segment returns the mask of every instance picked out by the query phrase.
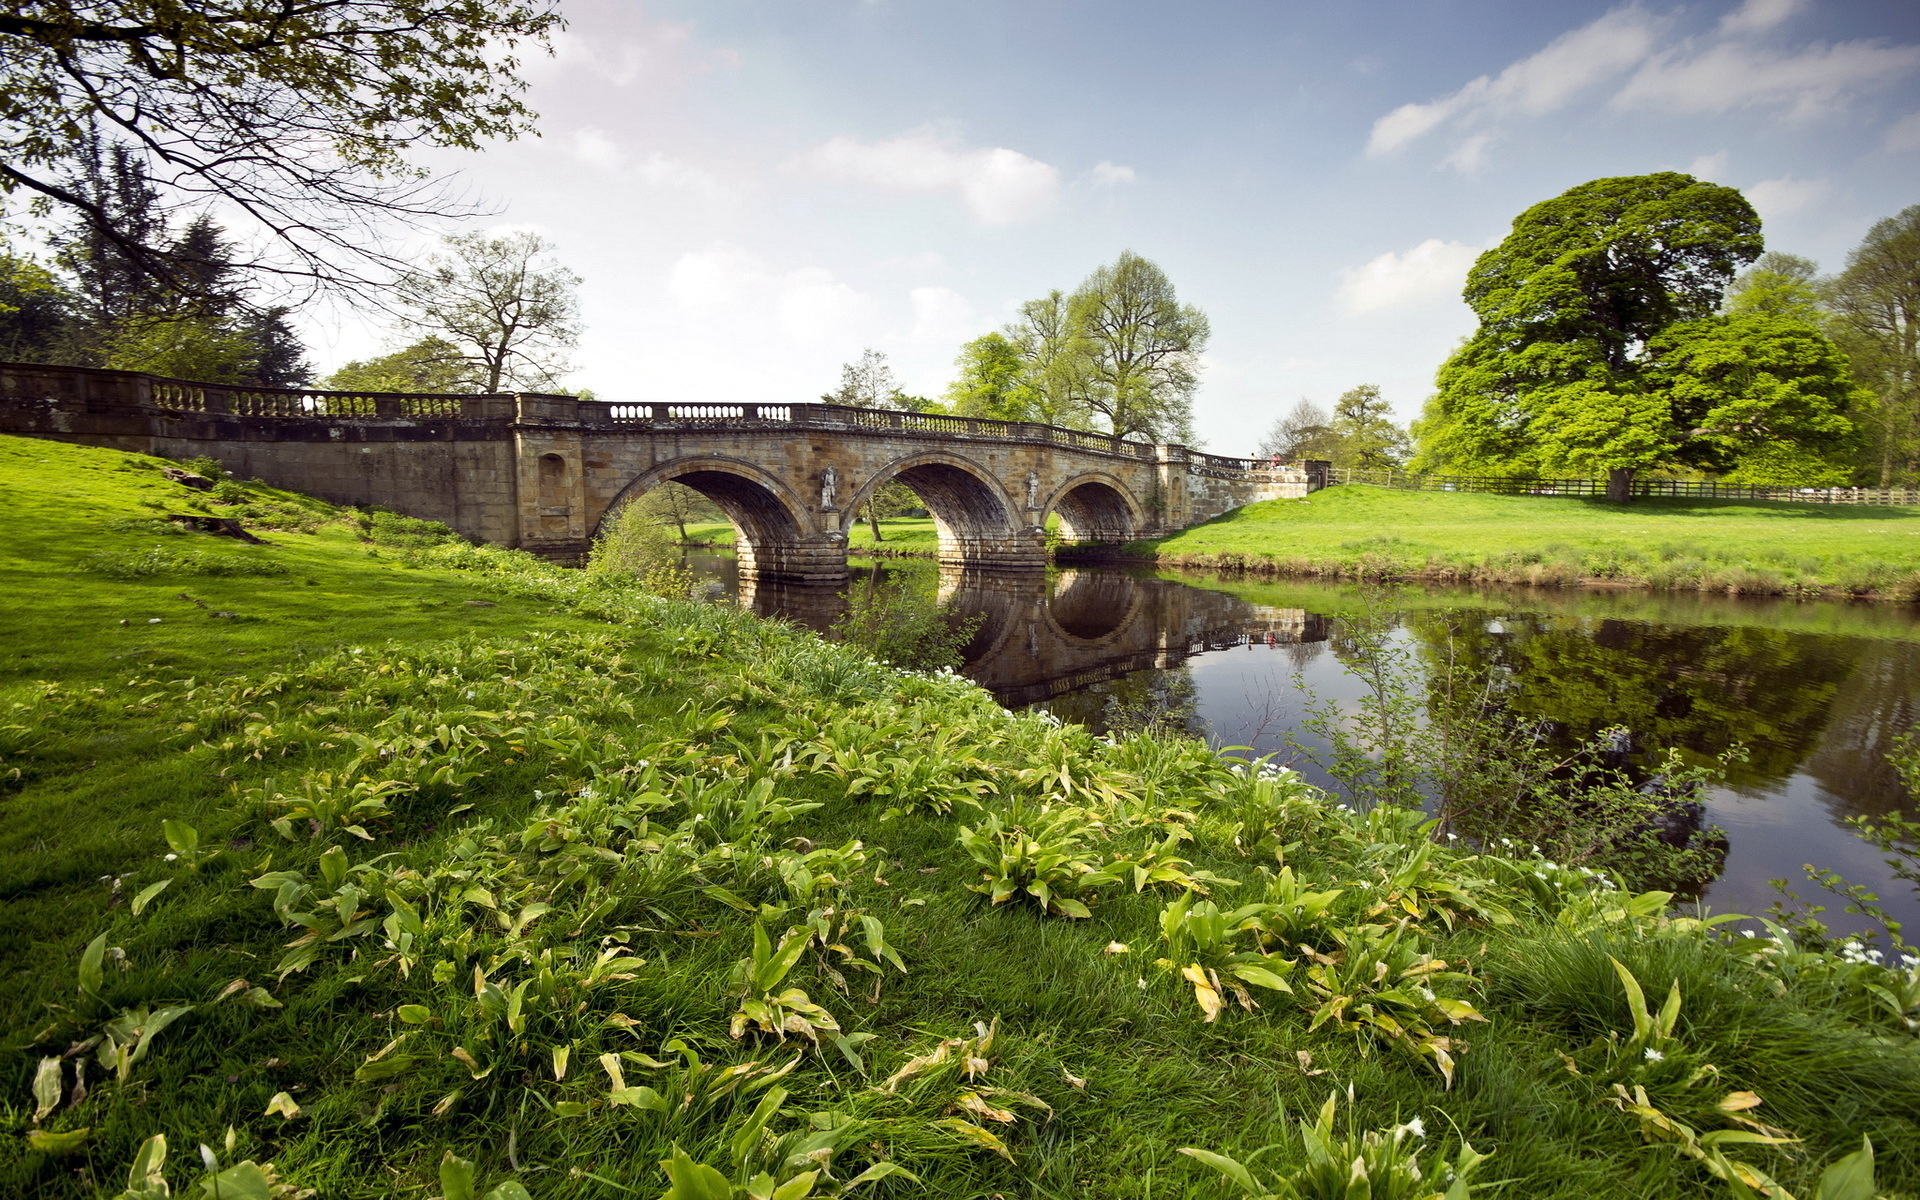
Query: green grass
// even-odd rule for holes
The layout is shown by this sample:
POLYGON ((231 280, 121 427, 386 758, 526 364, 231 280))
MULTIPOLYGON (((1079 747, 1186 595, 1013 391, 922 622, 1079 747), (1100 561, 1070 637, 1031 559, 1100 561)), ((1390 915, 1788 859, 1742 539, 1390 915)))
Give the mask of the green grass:
POLYGON ((1415 492, 1345 484, 1304 498, 1255 503, 1162 539, 1132 544, 1128 552, 1178 569, 1230 569, 1304 576, 1563 586, 1606 584, 1758 595, 1844 595, 1912 601, 1920 598, 1920 509, 1647 498, 1620 507, 1592 499, 1415 492))
MULTIPOLYGON (((674 1148, 734 1175, 736 1154, 786 1176, 828 1159, 839 1181, 882 1162, 912 1171, 856 1193, 884 1197, 1222 1197, 1228 1187, 1179 1148, 1197 1146, 1288 1171, 1305 1163, 1289 1125, 1334 1094, 1356 1133, 1421 1118, 1430 1173, 1465 1139, 1491 1155, 1476 1196, 1717 1196, 1724 1186, 1607 1101, 1613 1077, 1646 1082, 1664 1109, 1706 1130, 1725 1091, 1759 1091, 1763 1118, 1805 1140, 1737 1151, 1807 1197, 1824 1165, 1873 1138, 1883 1192, 1920 1183, 1920 1060, 1910 1028, 1874 1010, 1874 992, 1906 977, 1825 954, 1771 955, 1650 907, 1631 913, 1573 869, 1430 842, 1417 814, 1345 812, 1293 779, 1239 775, 1196 743, 1140 737, 1115 743, 1006 711, 959 678, 896 674, 851 651, 736 611, 650 597, 619 581, 258 490, 247 503, 310 532, 269 532, 262 548, 126 525, 193 502, 134 456, 6 440, 0 482, 20 519, 0 529, 10 613, 0 731, 0 1196, 115 1196, 143 1140, 165 1133, 174 1194, 197 1194, 199 1143, 331 1197, 439 1196, 446 1153, 475 1161, 482 1191, 515 1177, 536 1197, 659 1196, 674 1148), (1405 944, 1449 963, 1432 988, 1489 1018, 1452 1028, 1407 984, 1396 1002, 1455 1043, 1452 1085, 1409 1043, 1314 1021, 1314 963, 1347 964, 1395 924, 1405 944), (822 933, 781 982, 833 1016, 843 1040, 731 1032, 759 924, 775 939, 822 933), (1162 930, 1185 879, 1227 907, 1286 897, 1282 863, 1307 887, 1337 893, 1312 915, 1277 909, 1258 930, 1170 954, 1162 930), (1024 839, 990 833, 996 819, 1093 866, 1154 865, 1160 884, 1063 870, 1053 882, 1090 917, 1049 916, 1024 893, 994 905, 982 893, 1024 839), (1686 997, 1668 1059, 1718 1069, 1691 1089, 1608 1049, 1633 1026, 1610 956, 1628 965, 1656 1004, 1677 979, 1686 997), (1179 966, 1200 962, 1229 977, 1254 953, 1296 991, 1253 989, 1208 1022, 1179 966), (189 1006, 117 1080, 86 1043, 167 1006, 189 1006), (84 565, 157 547, 176 573, 122 578, 84 565), (69 1085, 84 1062, 88 1090, 35 1119, 37 1075, 69 1085), (283 573, 212 576, 192 550, 283 573), (34 1148, 34 1128, 73 1136, 70 1153, 34 1148), (268 1114, 282 1092, 299 1115, 268 1114)), ((1368 967, 1351 984, 1383 1004, 1368 967)))
MULTIPOLYGON (((938 549, 938 533, 932 518, 898 517, 881 521, 882 539, 876 544, 870 525, 864 521, 855 522, 849 532, 848 547, 870 550, 877 547, 890 552, 931 555, 938 549)), ((687 528, 687 540, 691 543, 725 545, 733 545, 738 534, 729 522, 690 523, 687 528)))

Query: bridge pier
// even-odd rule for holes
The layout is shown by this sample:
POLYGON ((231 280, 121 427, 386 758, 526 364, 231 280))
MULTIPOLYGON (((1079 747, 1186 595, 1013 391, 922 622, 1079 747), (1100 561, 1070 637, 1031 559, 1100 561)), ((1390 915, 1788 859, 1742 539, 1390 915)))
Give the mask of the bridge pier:
POLYGON ((736 550, 739 571, 742 577, 788 583, 836 583, 845 581, 849 576, 845 535, 834 532, 822 535, 797 537, 789 540, 756 542, 744 536, 739 540, 736 550))

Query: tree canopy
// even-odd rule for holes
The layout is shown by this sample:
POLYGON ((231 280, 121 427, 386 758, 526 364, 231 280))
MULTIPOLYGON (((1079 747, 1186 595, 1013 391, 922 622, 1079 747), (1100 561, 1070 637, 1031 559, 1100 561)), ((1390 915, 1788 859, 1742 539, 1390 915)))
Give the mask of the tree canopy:
POLYGON ((167 256, 137 229, 124 227, 71 179, 88 146, 103 139, 121 142, 148 168, 164 201, 224 202, 279 251, 251 257, 242 265, 317 284, 365 283, 368 262, 387 264, 377 232, 384 218, 444 214, 459 207, 404 159, 414 145, 475 148, 484 140, 514 137, 530 128, 532 114, 521 104, 516 54, 525 46, 540 48, 563 23, 548 0, 74 0, 16 0, 0 18, 0 196, 25 193, 78 214, 170 289, 179 282, 167 256))
POLYGON ((477 389, 490 394, 504 390, 554 390, 570 369, 570 353, 579 336, 576 292, 579 276, 550 260, 551 245, 537 235, 522 231, 499 236, 478 232, 444 238, 442 249, 402 276, 394 288, 409 327, 424 336, 439 338, 456 347, 477 389))
POLYGON ((1829 327, 1873 396, 1862 416, 1869 433, 1872 471, 1883 488, 1899 481, 1920 482, 1920 204, 1875 224, 1847 261, 1846 268, 1825 287, 1834 315, 1829 327))
POLYGON ((1479 329, 1440 369, 1437 391, 1418 426, 1421 467, 1508 473, 1605 471, 1611 499, 1626 500, 1636 471, 1655 467, 1729 468, 1743 451, 1786 440, 1819 453, 1850 436, 1845 413, 1857 397, 1844 360, 1807 321, 1763 310, 1718 314, 1728 284, 1762 249, 1759 219, 1740 192, 1674 172, 1595 180, 1524 211, 1505 240, 1478 258, 1462 293, 1481 320, 1479 329))
POLYGON ((1111 265, 1098 268, 1069 300, 1072 319, 1084 343, 1085 367, 1084 405, 1103 420, 1112 436, 1188 442, 1193 441, 1191 401, 1198 384, 1199 360, 1211 333, 1207 318, 1196 306, 1180 304, 1171 281, 1157 265, 1128 249, 1111 265))

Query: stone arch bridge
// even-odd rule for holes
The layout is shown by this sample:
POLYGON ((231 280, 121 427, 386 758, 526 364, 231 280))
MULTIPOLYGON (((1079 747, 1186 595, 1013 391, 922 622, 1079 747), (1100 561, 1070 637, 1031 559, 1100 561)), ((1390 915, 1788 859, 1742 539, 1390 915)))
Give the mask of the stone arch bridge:
POLYGON ((861 505, 883 484, 897 480, 917 492, 936 522, 942 564, 990 571, 1040 568, 1046 561, 1044 525, 1056 513, 1066 541, 1115 544, 1180 528, 1256 500, 1302 496, 1325 481, 1324 465, 1230 458, 1044 425, 814 404, 613 403, 544 395, 369 394, 227 387, 118 371, 0 363, 0 431, 176 457, 210 456, 237 474, 345 504, 376 505, 446 524, 471 537, 563 560, 579 560, 609 513, 626 500, 668 480, 688 485, 713 500, 737 526, 742 572, 765 579, 828 583, 846 577, 847 534, 861 505))

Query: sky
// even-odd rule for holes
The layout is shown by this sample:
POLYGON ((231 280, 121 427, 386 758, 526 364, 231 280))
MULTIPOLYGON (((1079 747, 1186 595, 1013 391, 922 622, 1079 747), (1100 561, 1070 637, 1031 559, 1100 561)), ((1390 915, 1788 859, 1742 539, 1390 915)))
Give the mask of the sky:
MULTIPOLYGON (((1920 201, 1920 5, 1910 0, 1724 0, 1690 4, 1450 0, 1101 2, 1062 0, 562 0, 570 28, 522 70, 540 134, 472 153, 432 152, 417 161, 451 173, 493 212, 460 228, 533 229, 580 278, 584 331, 569 384, 613 401, 790 402, 816 399, 867 346, 887 354, 907 392, 939 398, 962 342, 1009 322, 1022 302, 1078 283, 1127 249, 1153 260, 1212 324, 1194 415, 1201 445, 1217 454, 1248 454, 1274 419, 1303 396, 1324 404, 1357 384, 1378 384, 1402 421, 1417 417, 1441 360, 1474 323, 1458 292, 1475 255, 1499 242, 1521 210, 1593 178, 1676 169, 1742 189, 1762 216, 1768 245, 1837 269, 1872 224, 1920 201)), ((322 369, 381 350, 386 331, 338 311, 309 316, 308 340, 322 369)))

